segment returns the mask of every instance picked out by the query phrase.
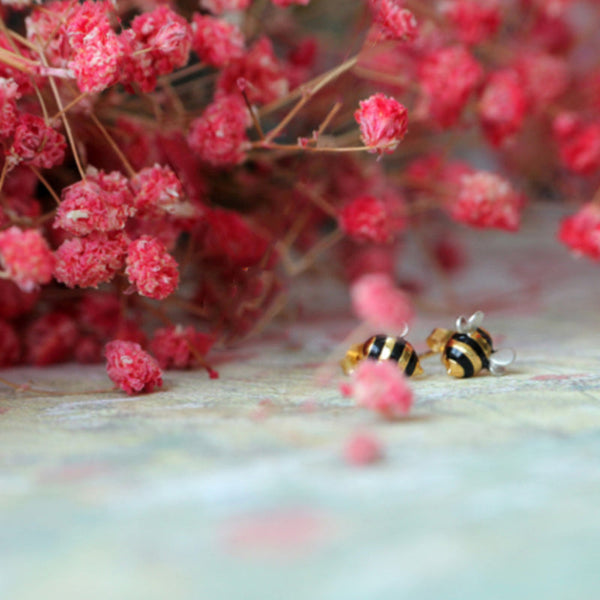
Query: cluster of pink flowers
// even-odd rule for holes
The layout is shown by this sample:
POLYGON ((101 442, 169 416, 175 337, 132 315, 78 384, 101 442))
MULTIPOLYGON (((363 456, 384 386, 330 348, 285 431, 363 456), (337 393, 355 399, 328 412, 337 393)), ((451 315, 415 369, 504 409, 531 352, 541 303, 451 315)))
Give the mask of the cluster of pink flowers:
MULTIPOLYGON (((592 59, 600 49, 598 37, 587 35, 600 20, 594 0, 367 0, 350 32, 310 26, 319 3, 306 0, 203 0, 183 11, 177 4, 151 0, 126 5, 105 0, 53 0, 47 3, 4 2, 0 47, 0 313, 0 364, 49 364, 63 360, 98 361, 106 354, 112 379, 126 392, 148 391, 161 385, 160 369, 200 367, 215 375, 206 359, 214 343, 225 344, 260 329, 281 304, 290 277, 309 268, 328 249, 329 262, 340 261, 357 318, 389 333, 402 330, 415 315, 406 293, 398 284, 396 259, 406 233, 418 224, 428 257, 450 276, 466 262, 453 233, 460 226, 516 232, 527 212, 523 181, 583 205, 560 223, 557 238, 576 254, 600 260, 598 234, 600 219, 600 70, 592 59), (476 165, 463 160, 473 155, 486 157, 476 165)), ((397 405, 386 408, 384 393, 376 394, 375 410, 394 415, 409 403, 401 385, 383 373, 397 405)), ((339 12, 348 9, 343 0, 331 0, 339 12)))

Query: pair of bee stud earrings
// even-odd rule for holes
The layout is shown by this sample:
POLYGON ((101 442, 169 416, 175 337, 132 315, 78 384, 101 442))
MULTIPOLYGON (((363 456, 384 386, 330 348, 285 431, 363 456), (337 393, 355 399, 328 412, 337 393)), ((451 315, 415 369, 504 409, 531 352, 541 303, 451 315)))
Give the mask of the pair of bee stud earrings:
POLYGON ((426 340, 430 350, 419 357, 412 345, 402 337, 394 337, 383 335, 372 336, 362 344, 352 345, 341 362, 342 368, 346 374, 352 373, 358 363, 365 358, 380 361, 388 360, 396 362, 398 366, 408 376, 423 374, 420 359, 440 352, 442 362, 449 375, 458 378, 467 378, 476 375, 483 369, 489 370, 493 375, 500 375, 504 373, 507 366, 514 362, 515 352, 511 349, 494 350, 491 335, 481 327, 484 316, 484 312, 478 311, 468 319, 461 315, 457 320, 455 330, 435 328, 426 340))

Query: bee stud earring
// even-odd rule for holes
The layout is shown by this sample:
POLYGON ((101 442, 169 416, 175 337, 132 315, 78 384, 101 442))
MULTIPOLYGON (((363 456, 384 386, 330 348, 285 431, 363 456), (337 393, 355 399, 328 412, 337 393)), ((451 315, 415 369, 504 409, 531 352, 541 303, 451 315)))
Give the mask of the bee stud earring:
MULTIPOLYGON (((394 361, 398 366, 407 376, 418 375, 422 374, 423 370, 420 364, 418 355, 411 344, 405 340, 403 336, 397 337, 380 334, 368 338, 364 343, 351 346, 341 364, 343 370, 347 375, 352 373, 359 362, 365 359, 380 361, 394 361)), ((402 333, 405 335, 406 331, 402 333)))
POLYGON ((427 339, 427 343, 432 351, 426 354, 441 353, 441 359, 449 375, 458 378, 466 378, 476 375, 483 369, 488 369, 493 375, 500 375, 504 373, 507 366, 515 360, 515 353, 513 349, 507 348, 496 351, 493 347, 492 339, 489 333, 481 327, 484 316, 484 312, 478 311, 467 320, 463 315, 456 320, 456 331, 440 328, 435 328, 427 339))

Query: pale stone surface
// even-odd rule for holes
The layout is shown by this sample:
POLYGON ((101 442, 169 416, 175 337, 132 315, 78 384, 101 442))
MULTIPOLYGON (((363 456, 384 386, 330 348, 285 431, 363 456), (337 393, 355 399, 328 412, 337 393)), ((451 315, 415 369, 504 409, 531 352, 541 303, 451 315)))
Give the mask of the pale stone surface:
MULTIPOLYGON (((413 382, 417 402, 410 419, 390 424, 357 408, 337 391, 342 375, 318 379, 314 372, 354 325, 333 312, 327 287, 308 284, 299 292, 325 308, 318 318, 285 326, 285 332, 222 355, 219 380, 209 380, 203 372, 167 373, 165 391, 133 398, 117 392, 89 394, 84 391, 110 387, 102 368, 67 366, 40 371, 18 370, 2 374, 18 381, 34 380, 39 388, 75 391, 69 396, 19 395, 0 389, 0 597, 10 599, 136 599, 195 598, 392 600, 400 598, 477 600, 551 598, 596 599, 600 591, 600 355, 599 266, 574 260, 552 240, 554 223, 541 226, 538 217, 520 237, 470 233, 466 238, 477 252, 470 272, 455 286, 461 311, 487 310, 485 325, 500 346, 516 347, 519 358, 507 376, 449 380, 436 357, 423 363, 427 374, 413 382), (351 434, 366 430, 383 442, 385 461, 361 469, 344 464, 343 449, 351 434)), ((451 326, 457 310, 435 313, 420 307, 420 319, 407 337, 420 349, 432 326, 451 326)), ((420 277, 425 272, 417 260, 406 267, 420 277)))

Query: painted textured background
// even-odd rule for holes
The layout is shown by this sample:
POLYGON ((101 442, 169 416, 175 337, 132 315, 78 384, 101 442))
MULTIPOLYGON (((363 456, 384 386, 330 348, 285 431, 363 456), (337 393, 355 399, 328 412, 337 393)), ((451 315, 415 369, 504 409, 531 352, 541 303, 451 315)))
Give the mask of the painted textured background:
MULTIPOLYGON (((488 312, 485 324, 499 344, 517 348, 518 360, 507 377, 448 380, 435 358, 425 363, 428 375, 413 383, 417 400, 412 417, 400 423, 384 423, 340 396, 336 379, 325 385, 315 380, 315 365, 323 361, 353 324, 327 310, 307 322, 287 325, 283 332, 224 355, 219 380, 208 380, 204 373, 168 373, 165 391, 133 399, 119 393, 85 394, 85 390, 109 387, 103 369, 69 366, 40 371, 22 369, 3 374, 18 381, 34 378, 39 386, 76 392, 65 397, 20 395, 0 389, 0 597, 8 599, 132 599, 199 598, 384 600, 410 597, 422 599, 600 598, 600 280, 598 266, 574 260, 552 240, 556 223, 535 218, 520 237, 470 234, 465 239, 475 252, 471 269, 455 287, 465 313, 481 307, 488 312), (345 441, 358 430, 373 433, 385 444, 386 460, 364 469, 346 465, 341 457, 345 441)), ((422 310, 409 339, 418 345, 434 325, 449 326, 457 314, 422 310)), ((296 293, 329 308, 334 291, 309 283, 296 293)), ((416 277, 425 276, 417 260, 406 264, 416 277)))

